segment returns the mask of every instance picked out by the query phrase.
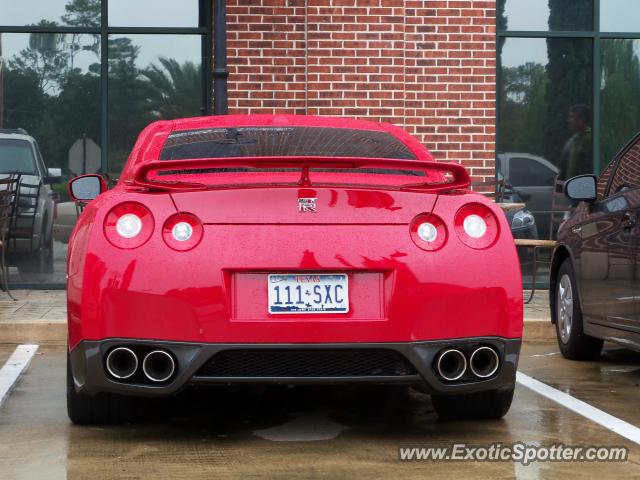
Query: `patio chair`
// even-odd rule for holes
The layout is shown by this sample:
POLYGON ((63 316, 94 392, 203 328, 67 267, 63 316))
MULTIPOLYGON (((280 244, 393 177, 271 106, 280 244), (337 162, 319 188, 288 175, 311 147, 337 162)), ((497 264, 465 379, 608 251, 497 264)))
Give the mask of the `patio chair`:
POLYGON ((10 292, 8 284, 8 267, 6 263, 6 254, 8 247, 10 226, 11 226, 14 213, 14 208, 17 190, 18 178, 13 174, 4 178, 0 179, 0 268, 0 288, 6 292, 12 300, 16 300, 10 292))
POLYGON ((505 183, 504 179, 498 180, 496 179, 492 180, 471 182, 471 190, 491 198, 492 197, 495 203, 502 203, 504 200, 505 187, 505 183))
POLYGON ((515 243, 516 247, 522 247, 532 250, 532 274, 531 289, 529 297, 525 304, 529 304, 534 297, 536 289, 538 264, 549 264, 550 262, 538 260, 538 250, 543 249, 552 250, 556 247, 557 243, 553 238, 556 230, 556 225, 561 224, 564 220, 566 209, 563 205, 564 196, 563 191, 564 181, 560 180, 555 176, 553 182, 553 189, 551 201, 549 235, 549 239, 515 239, 515 243))

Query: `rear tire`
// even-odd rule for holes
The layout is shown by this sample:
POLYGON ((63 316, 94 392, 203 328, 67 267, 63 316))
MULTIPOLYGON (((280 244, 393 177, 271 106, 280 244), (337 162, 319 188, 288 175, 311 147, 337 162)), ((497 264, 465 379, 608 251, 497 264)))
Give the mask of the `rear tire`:
POLYGON ((560 351, 565 358, 573 360, 593 360, 599 358, 603 345, 603 340, 586 335, 583 329, 583 321, 575 275, 570 259, 566 258, 560 266, 556 279, 556 289, 553 306, 556 317, 555 329, 560 351))
POLYGON ((509 411, 512 401, 514 393, 514 388, 506 390, 493 390, 461 395, 432 395, 431 400, 438 417, 442 420, 470 420, 493 419, 500 419, 509 411))
POLYGON ((139 399, 110 393, 102 393, 94 395, 87 395, 76 392, 73 379, 69 357, 68 354, 67 359, 67 409, 69 418, 74 424, 81 425, 120 424, 134 421, 137 417, 139 399))

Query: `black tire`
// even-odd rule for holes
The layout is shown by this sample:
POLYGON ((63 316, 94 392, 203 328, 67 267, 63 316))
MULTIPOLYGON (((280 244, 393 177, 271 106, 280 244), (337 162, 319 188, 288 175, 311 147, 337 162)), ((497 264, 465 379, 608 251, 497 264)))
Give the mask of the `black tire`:
POLYGON ((442 420, 467 420, 500 419, 509 411, 512 401, 514 393, 514 388, 506 390, 493 390, 461 395, 432 395, 431 400, 438 417, 442 420))
POLYGON ((553 307, 555 315, 555 325, 557 341, 561 352, 565 358, 573 360, 593 360, 599 358, 603 345, 603 340, 585 334, 583 328, 583 318, 580 305, 580 299, 574 271, 570 259, 566 258, 561 265, 556 277, 553 307), (563 294, 566 298, 566 281, 571 285, 568 292, 571 296, 570 305, 560 298, 563 294), (565 312, 570 312, 571 316, 561 313, 560 308, 563 308, 565 312), (571 325, 566 329, 567 322, 571 325), (561 287, 565 293, 561 294, 561 287), (564 281, 565 287, 562 286, 564 281))
POLYGON ((138 416, 139 406, 139 399, 125 396, 107 393, 102 393, 95 395, 87 395, 76 392, 71 371, 71 366, 68 355, 67 360, 67 410, 69 419, 75 424, 80 425, 95 425, 118 424, 132 422, 136 420, 138 416))

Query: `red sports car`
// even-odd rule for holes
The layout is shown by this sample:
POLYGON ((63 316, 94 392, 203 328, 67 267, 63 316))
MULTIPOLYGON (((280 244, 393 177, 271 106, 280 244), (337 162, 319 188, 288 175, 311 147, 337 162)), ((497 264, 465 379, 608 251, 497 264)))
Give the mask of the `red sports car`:
POLYGON ((479 194, 468 192, 469 175, 459 164, 434 162, 428 151, 405 131, 392 125, 329 117, 255 115, 197 118, 153 123, 140 134, 116 187, 108 191, 101 176, 85 175, 69 182, 73 199, 88 202, 70 238, 68 262, 68 413, 74 424, 109 423, 131 420, 139 397, 172 395, 191 385, 360 383, 420 385, 430 393, 437 414, 444 418, 499 418, 507 412, 512 400, 522 329, 522 291, 519 264, 510 229, 501 210, 479 194))

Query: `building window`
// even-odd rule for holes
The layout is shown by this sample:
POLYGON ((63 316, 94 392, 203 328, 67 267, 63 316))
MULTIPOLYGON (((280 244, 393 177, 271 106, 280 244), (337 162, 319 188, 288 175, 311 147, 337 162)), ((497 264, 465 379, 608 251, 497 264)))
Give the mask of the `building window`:
POLYGON ((31 141, 47 168, 61 168, 64 176, 59 183, 49 184, 45 178, 23 176, 25 182, 40 184, 40 194, 51 197, 55 203, 54 220, 42 221, 40 212, 34 215, 34 227, 13 242, 15 251, 10 251, 10 282, 15 286, 19 284, 64 285, 68 235, 77 217, 74 205, 68 202, 65 182, 76 174, 100 172, 116 180, 140 130, 153 120, 200 115, 209 111, 210 28, 210 2, 203 0, 174 1, 160 0, 0 0, 0 130, 0 160, 0 173, 13 168, 9 161, 3 165, 2 148, 12 148, 11 137, 31 141), (35 254, 45 257, 38 267, 32 260, 35 254), (9 132, 13 129, 23 129, 28 135, 9 132))
POLYGON ((553 192, 555 176, 561 180, 582 173, 601 174, 614 157, 640 128, 640 108, 635 100, 640 94, 640 27, 635 20, 640 14, 640 2, 633 0, 497 0, 498 38, 498 120, 497 131, 498 169, 504 170, 505 159, 518 156, 533 159, 552 168, 556 174, 553 179, 539 177, 541 185, 531 186, 534 176, 527 177, 527 188, 519 188, 513 180, 499 172, 512 187, 514 200, 524 202, 535 217, 545 219, 539 231, 541 238, 555 238, 558 222, 546 222, 556 214, 562 219, 563 211, 567 209, 553 192))

